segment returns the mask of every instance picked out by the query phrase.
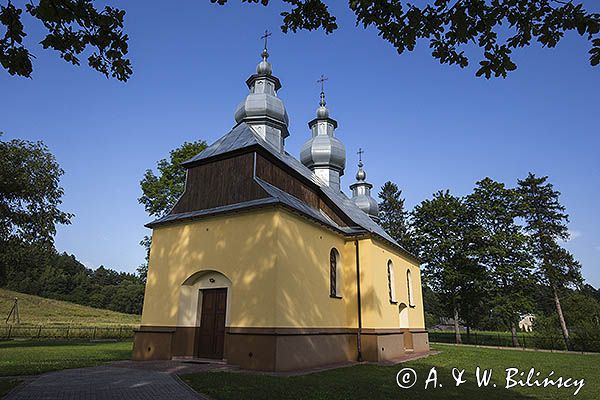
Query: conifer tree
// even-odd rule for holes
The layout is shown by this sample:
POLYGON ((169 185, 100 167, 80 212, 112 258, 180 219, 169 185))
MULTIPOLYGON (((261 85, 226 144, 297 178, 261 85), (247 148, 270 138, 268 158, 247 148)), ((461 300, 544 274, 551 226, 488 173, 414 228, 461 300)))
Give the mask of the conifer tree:
POLYGON ((409 214, 404 207, 405 200, 401 197, 402 192, 395 183, 388 181, 382 187, 378 195, 381 200, 379 207, 380 224, 386 231, 393 238, 403 247, 409 251, 415 251, 414 241, 411 237, 409 231, 409 222, 408 220, 409 214))
POLYGON ((580 270, 581 266, 568 251, 560 247, 559 240, 564 241, 569 240, 569 233, 567 228, 568 216, 565 211, 565 207, 559 201, 560 192, 555 190, 552 184, 547 182, 548 176, 538 177, 530 172, 527 178, 518 181, 518 192, 520 196, 520 214, 525 222, 525 227, 536 263, 536 273, 541 282, 549 286, 551 291, 566 347, 570 349, 569 331, 564 317, 559 295, 560 290, 574 284, 579 284, 582 280, 580 270))
POLYGON ((527 237, 523 232, 522 227, 516 223, 518 199, 518 195, 515 190, 506 188, 504 184, 493 180, 488 177, 476 183, 473 193, 467 197, 467 203, 471 210, 476 228, 476 253, 480 264, 486 268, 488 278, 486 288, 486 293, 494 315, 500 319, 511 332, 513 345, 518 347, 517 328, 520 314, 531 309, 533 305, 530 296, 530 289, 533 284, 532 271, 533 266, 527 245, 527 237))

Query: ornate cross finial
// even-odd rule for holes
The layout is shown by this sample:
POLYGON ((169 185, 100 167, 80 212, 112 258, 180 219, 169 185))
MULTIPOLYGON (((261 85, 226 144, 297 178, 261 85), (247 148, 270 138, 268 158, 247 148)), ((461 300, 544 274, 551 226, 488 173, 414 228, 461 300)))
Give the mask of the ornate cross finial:
POLYGON ((357 153, 359 157, 359 162, 362 163, 362 154, 364 154, 364 150, 363 152, 362 148, 359 148, 359 149, 357 153))
POLYGON ((316 81, 321 84, 321 92, 324 92, 324 82, 328 80, 329 79, 322 74, 319 80, 316 81))
POLYGON ((264 47, 265 51, 267 49, 268 39, 272 34, 272 33, 267 30, 266 29, 263 36, 261 36, 261 39, 264 39, 264 47))
POLYGON ((320 102, 320 106, 324 107, 326 105, 325 101, 324 88, 324 82, 328 80, 329 79, 322 74, 319 80, 316 82, 321 84, 320 102))

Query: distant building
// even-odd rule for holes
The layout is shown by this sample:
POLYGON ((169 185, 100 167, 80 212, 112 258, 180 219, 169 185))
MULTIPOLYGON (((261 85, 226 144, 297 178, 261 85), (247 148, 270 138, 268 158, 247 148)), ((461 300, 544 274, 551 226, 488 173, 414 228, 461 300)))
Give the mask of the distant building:
MULTIPOLYGON (((185 191, 169 214, 147 225, 153 229, 141 327, 135 334, 134 359, 144 360, 180 357, 222 359, 246 369, 277 371, 295 370, 359 359, 374 361, 392 360, 408 352, 425 352, 430 348, 425 328, 419 261, 402 247, 378 224, 378 206, 370 192, 372 187, 360 162, 350 199, 341 190, 340 178, 344 173, 346 154, 344 144, 334 135, 338 123, 330 117, 323 90, 316 117, 308 123, 312 135, 302 149, 299 161, 284 150, 284 143, 288 133, 288 117, 283 101, 276 95, 282 84, 273 74, 266 47, 256 71, 246 82, 251 92, 235 111, 236 124, 231 131, 184 164, 187 174, 185 191)), ((210 101, 210 93, 203 100, 210 101)))
POLYGON ((532 314, 526 314, 521 316, 521 318, 519 322, 519 329, 526 332, 532 332, 533 328, 533 323, 536 317, 532 314))

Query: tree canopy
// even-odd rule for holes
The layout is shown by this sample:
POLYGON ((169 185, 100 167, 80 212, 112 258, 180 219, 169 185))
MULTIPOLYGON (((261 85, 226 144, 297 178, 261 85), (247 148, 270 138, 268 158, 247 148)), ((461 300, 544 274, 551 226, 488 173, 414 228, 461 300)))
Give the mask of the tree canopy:
POLYGON ((409 232, 409 222, 408 220, 409 214, 405 209, 404 203, 405 201, 402 197, 402 192, 395 183, 388 181, 382 187, 378 195, 381 200, 379 204, 379 210, 380 224, 386 231, 393 238, 404 248, 409 251, 415 251, 415 246, 414 241, 409 232))
MULTIPOLYGON (((419 41, 427 42, 433 57, 443 64, 467 67, 472 56, 466 55, 470 46, 480 49, 481 54, 476 76, 503 77, 517 68, 512 56, 515 49, 530 46, 534 41, 547 48, 555 47, 567 32, 575 32, 590 43, 589 58, 591 65, 596 66, 600 63, 600 14, 587 11, 581 3, 562 0, 424 0, 421 6, 402 0, 350 0, 347 5, 355 15, 357 26, 375 29, 380 37, 391 44, 399 54, 415 49, 419 41)), ((11 75, 31 77, 33 70, 33 54, 23 41, 27 34, 23 19, 24 12, 43 24, 47 34, 40 43, 43 48, 57 51, 64 60, 74 65, 80 65, 80 58, 84 52, 88 51, 87 64, 105 76, 127 81, 133 73, 131 62, 127 57, 129 36, 124 32, 125 11, 111 6, 97 7, 92 0, 42 0, 27 2, 21 7, 8 0, 0 6, 0 38, 0 65, 11 75)), ((337 20, 324 0, 281 0, 290 5, 290 9, 281 13, 282 21, 281 30, 285 33, 321 29, 328 35, 338 28, 337 20)), ((245 3, 259 3, 266 7, 271 0, 240 0, 245 3)), ((223 6, 229 0, 209 0, 223 6)))
MULTIPOLYGON (((457 65, 464 68, 468 66, 470 61, 465 51, 471 45, 479 48, 483 52, 476 75, 487 77, 506 77, 509 72, 518 68, 511 55, 514 49, 526 47, 536 42, 547 48, 555 47, 568 31, 574 31, 590 43, 590 64, 596 67, 600 62, 600 14, 586 11, 583 5, 572 1, 550 0, 425 0, 420 7, 411 2, 399 0, 349 0, 349 6, 356 17, 356 25, 376 29, 379 36, 388 42, 401 54, 407 51, 413 51, 420 40, 428 42, 432 56, 442 64, 457 65)), ((282 32, 323 29, 328 35, 338 28, 336 20, 323 0, 282 0, 291 5, 291 9, 280 14, 284 18, 281 26, 282 32)), ((260 3, 266 7, 271 0, 241 0, 248 3, 260 3)), ((210 0, 214 3, 226 4, 229 0, 210 0)))
POLYGON ((125 11, 112 7, 96 8, 91 0, 43 0, 26 2, 23 7, 17 7, 9 0, 0 6, 0 26, 5 32, 0 41, 0 64, 11 75, 30 77, 33 71, 32 52, 24 45, 24 39, 27 35, 22 16, 24 11, 32 17, 42 23, 47 32, 46 36, 40 43, 44 49, 52 49, 58 52, 64 60, 74 65, 80 65, 80 55, 89 48, 92 53, 87 57, 88 65, 107 77, 111 76, 125 82, 132 74, 131 62, 126 57, 128 50, 128 35, 123 32, 125 11))
POLYGON ((199 153, 207 147, 206 141, 185 142, 179 147, 170 152, 169 159, 162 159, 157 162, 157 168, 159 173, 158 177, 150 168, 146 170, 144 177, 140 183, 143 194, 138 200, 145 208, 149 215, 159 217, 164 215, 172 209, 183 192, 185 188, 185 180, 186 172, 181 164, 199 153))
POLYGON ((62 202, 63 190, 59 184, 63 171, 52 154, 42 142, 33 142, 16 139, 8 141, 0 141, 0 210, 0 242, 15 240, 29 243, 42 241, 51 242, 56 231, 56 224, 69 224, 72 215, 58 209, 62 202))

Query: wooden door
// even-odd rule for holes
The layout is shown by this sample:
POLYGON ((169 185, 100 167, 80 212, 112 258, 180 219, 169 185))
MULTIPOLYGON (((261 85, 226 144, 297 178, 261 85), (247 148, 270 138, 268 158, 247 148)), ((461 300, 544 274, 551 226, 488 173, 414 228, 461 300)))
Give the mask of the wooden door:
POLYGON ((227 296, 227 288, 221 288, 219 289, 208 289, 202 290, 201 324, 198 330, 197 339, 197 356, 201 358, 223 359, 225 325, 225 320, 227 296))

